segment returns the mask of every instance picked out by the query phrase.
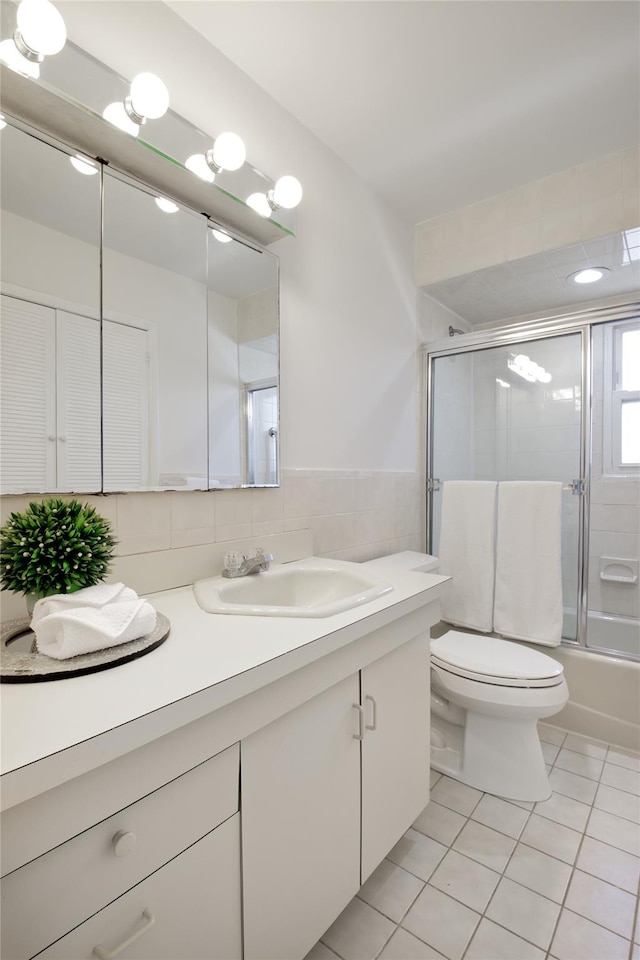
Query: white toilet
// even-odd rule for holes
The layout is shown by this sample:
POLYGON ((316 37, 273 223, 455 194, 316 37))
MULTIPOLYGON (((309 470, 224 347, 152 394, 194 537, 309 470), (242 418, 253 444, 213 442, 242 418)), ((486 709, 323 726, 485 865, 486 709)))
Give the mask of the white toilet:
MULTIPOLYGON (((561 664, 551 657, 516 642, 451 629, 431 643, 431 767, 478 789, 503 797, 526 801, 540 801, 550 797, 551 791, 537 729, 537 721, 560 711, 568 700, 568 690, 561 664)), ((369 562, 381 567, 392 565, 397 569, 437 573, 438 558, 413 552, 405 552, 369 562)))

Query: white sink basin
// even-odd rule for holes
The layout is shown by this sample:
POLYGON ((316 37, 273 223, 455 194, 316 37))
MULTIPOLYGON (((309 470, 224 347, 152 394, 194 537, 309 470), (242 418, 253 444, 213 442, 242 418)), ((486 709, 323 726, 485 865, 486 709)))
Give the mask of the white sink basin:
POLYGON ((196 582, 193 587, 196 600, 204 612, 256 616, 326 617, 373 600, 394 589, 389 583, 363 569, 358 563, 324 561, 312 558, 271 568, 267 571, 235 579, 218 577, 196 582))

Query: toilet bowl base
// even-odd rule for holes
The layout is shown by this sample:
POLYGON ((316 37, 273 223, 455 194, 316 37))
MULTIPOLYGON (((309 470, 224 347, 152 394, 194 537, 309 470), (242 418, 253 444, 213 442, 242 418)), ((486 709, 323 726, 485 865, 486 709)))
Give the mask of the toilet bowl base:
POLYGON ((506 722, 502 718, 467 712, 464 728, 432 715, 432 729, 438 732, 447 745, 443 748, 431 747, 431 768, 479 790, 507 799, 534 802, 545 800, 552 795, 535 719, 512 720, 506 722))

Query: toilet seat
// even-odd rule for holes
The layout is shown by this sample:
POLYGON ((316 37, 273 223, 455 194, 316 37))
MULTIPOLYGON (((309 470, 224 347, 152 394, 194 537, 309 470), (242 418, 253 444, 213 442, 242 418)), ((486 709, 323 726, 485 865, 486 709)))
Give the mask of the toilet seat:
POLYGON ((524 688, 557 686, 563 682, 563 668, 558 662, 546 655, 511 642, 497 638, 466 634, 456 631, 450 631, 431 643, 431 658, 433 664, 448 672, 480 683, 524 688))

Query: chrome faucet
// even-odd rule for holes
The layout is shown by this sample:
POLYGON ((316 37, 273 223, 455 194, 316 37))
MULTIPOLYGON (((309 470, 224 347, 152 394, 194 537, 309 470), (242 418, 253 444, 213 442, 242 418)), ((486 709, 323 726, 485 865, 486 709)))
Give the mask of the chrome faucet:
POLYGON ((273 558, 272 554, 265 554, 262 548, 257 548, 247 555, 236 553, 229 553, 224 556, 224 567, 222 571, 222 576, 228 578, 237 578, 268 570, 273 558))

